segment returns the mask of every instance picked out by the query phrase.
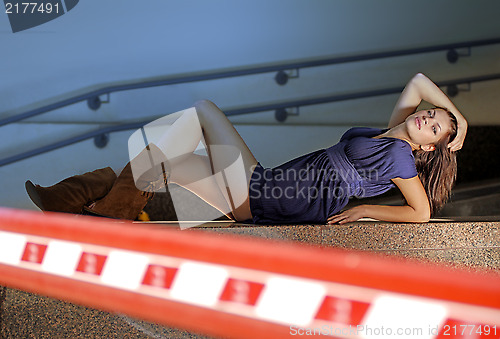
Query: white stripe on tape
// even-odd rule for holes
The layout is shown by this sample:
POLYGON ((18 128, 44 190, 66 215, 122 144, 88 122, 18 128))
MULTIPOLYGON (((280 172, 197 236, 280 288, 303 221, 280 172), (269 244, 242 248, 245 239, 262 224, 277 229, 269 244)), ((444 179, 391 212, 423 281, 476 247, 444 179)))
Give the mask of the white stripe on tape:
POLYGON ((22 255, 23 255, 27 240, 25 236, 17 234, 6 232, 0 232, 0 263, 8 264, 13 265, 17 265, 20 263, 22 255))
POLYGON ((171 297, 176 300, 193 304, 198 305, 211 307, 215 306, 224 287, 230 272, 222 267, 210 264, 190 262, 189 261, 181 264, 172 284, 171 293, 171 297))
POLYGON ((135 290, 139 287, 146 270, 149 261, 148 256, 121 250, 111 250, 102 271, 101 280, 103 283, 114 287, 132 290, 135 290))
POLYGON ((414 298, 401 296, 383 295, 376 297, 364 318, 363 327, 358 334, 365 338, 413 338, 425 339, 426 338, 434 338, 437 333, 436 327, 440 327, 447 315, 447 310, 443 305, 435 302, 424 301, 414 298))
POLYGON ((72 276, 75 270, 82 251, 82 247, 76 243, 72 243, 61 241, 53 240, 49 242, 42 264, 42 270, 46 272, 66 276, 72 276))
POLYGON ((258 317, 274 320, 289 325, 308 326, 317 312, 326 294, 326 288, 322 284, 310 281, 306 281, 301 279, 276 277, 270 277, 266 284, 257 305, 256 310, 258 317))

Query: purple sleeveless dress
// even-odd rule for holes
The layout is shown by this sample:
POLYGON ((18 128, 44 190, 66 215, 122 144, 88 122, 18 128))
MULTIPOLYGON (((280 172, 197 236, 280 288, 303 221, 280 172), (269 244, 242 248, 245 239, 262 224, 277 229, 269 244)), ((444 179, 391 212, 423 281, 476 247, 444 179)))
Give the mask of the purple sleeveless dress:
POLYGON ((351 197, 363 198, 379 195, 395 187, 391 179, 398 178, 408 179, 417 176, 411 145, 402 140, 388 137, 373 139, 386 130, 358 127, 349 130, 343 135, 339 143, 331 147, 301 156, 275 168, 263 168, 259 163, 252 174, 249 193, 251 211, 253 216, 253 222, 262 224, 305 223, 326 223, 329 217, 339 212, 348 202, 351 197))

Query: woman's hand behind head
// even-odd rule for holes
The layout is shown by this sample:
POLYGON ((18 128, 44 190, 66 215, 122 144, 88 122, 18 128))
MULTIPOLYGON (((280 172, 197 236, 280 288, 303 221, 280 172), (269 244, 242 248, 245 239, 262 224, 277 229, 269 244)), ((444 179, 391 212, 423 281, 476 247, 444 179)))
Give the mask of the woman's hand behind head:
POLYGON ((457 117, 457 134, 455 138, 448 144, 448 149, 449 147, 452 152, 457 151, 461 149, 463 145, 467 131, 468 125, 467 121, 461 116, 459 117, 457 117))

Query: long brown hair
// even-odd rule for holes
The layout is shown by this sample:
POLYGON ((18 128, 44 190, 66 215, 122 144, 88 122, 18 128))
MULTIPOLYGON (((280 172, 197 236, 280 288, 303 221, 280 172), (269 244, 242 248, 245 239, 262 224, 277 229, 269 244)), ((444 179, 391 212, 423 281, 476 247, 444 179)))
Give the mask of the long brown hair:
POLYGON ((441 109, 447 112, 452 122, 451 132, 444 137, 435 144, 435 151, 430 151, 416 150, 413 152, 417 171, 427 195, 430 204, 431 214, 434 214, 442 208, 450 196, 452 188, 456 180, 457 172, 457 167, 456 152, 452 152, 447 146, 456 136, 457 130, 457 122, 456 118, 448 109, 440 107, 435 107, 435 109, 441 109))

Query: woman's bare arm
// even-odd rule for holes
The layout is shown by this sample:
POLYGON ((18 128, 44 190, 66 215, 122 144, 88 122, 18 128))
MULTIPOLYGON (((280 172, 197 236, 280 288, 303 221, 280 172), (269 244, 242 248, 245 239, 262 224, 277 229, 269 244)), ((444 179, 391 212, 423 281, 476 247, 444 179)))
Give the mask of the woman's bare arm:
POLYGON ((404 122, 407 117, 412 114, 423 100, 433 105, 446 108, 455 115, 458 124, 457 133, 457 137, 448 145, 452 151, 459 150, 463 144, 467 130, 468 125, 466 120, 457 108, 441 89, 422 73, 418 73, 409 81, 399 98, 392 113, 388 126, 390 128, 398 125, 404 122))
POLYGON ((403 194, 407 202, 407 205, 401 206, 369 205, 362 205, 356 206, 341 213, 333 216, 328 219, 329 224, 337 223, 342 224, 359 220, 360 218, 367 217, 379 220, 393 222, 428 222, 430 218, 430 207, 426 193, 418 176, 408 179, 404 179, 398 178, 391 180, 396 184, 403 194))

